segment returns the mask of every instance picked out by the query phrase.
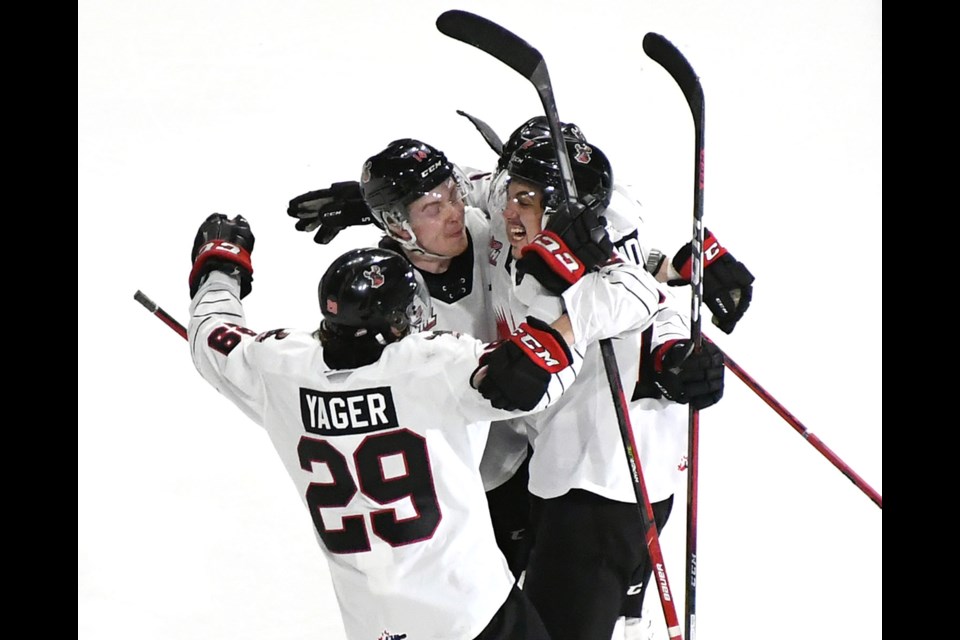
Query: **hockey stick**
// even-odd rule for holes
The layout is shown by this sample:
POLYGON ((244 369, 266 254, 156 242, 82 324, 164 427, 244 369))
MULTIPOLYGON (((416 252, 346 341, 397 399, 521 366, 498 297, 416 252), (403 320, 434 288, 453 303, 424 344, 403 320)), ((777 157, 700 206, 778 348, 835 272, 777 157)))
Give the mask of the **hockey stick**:
MULTIPOLYGON (((700 314, 702 295, 703 197, 704 187, 704 140, 705 110, 703 92, 698 76, 681 52, 663 36, 650 32, 643 37, 643 49, 647 55, 662 66, 673 78, 683 92, 694 120, 695 142, 693 234, 691 245, 692 266, 691 277, 692 296, 691 305, 691 340, 695 352, 702 347, 701 319, 700 314)), ((689 640, 696 637, 697 530, 699 411, 691 407, 688 413, 687 539, 686 562, 685 635, 689 640)))
POLYGON ((727 354, 723 353, 725 366, 731 371, 801 435, 808 442, 823 455, 855 485, 865 493, 875 504, 882 509, 882 496, 846 464, 815 435, 808 430, 799 420, 762 387, 727 354))
MULTIPOLYGON (((563 138, 551 83, 545 61, 539 51, 511 32, 487 19, 465 11, 451 10, 440 15, 436 22, 437 28, 445 35, 475 47, 495 57, 522 75, 534 85, 541 100, 557 154, 566 200, 571 204, 577 203, 577 193, 569 158, 563 138)), ((654 516, 643 477, 639 457, 611 340, 607 338, 600 341, 601 353, 614 404, 644 531, 649 560, 655 569, 659 594, 669 638, 681 638, 680 623, 674 606, 654 516)))
POLYGON ((498 156, 503 153, 503 143, 492 127, 482 120, 462 110, 457 110, 456 113, 468 119, 478 130, 485 141, 498 156))
POLYGON ((155 315, 183 338, 187 340, 187 329, 149 298, 138 289, 133 298, 140 303, 149 311, 155 315))

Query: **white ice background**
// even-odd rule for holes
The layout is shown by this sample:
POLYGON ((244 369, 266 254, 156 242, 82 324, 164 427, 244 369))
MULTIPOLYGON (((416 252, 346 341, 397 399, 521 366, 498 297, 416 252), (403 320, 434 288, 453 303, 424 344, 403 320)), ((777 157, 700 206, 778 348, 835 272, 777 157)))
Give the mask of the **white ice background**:
MULTIPOLYGON (((444 9, 464 8, 499 22, 536 46, 546 58, 561 118, 576 122, 612 160, 618 180, 633 186, 661 247, 673 251, 692 233, 693 123, 681 92, 662 68, 644 55, 640 41, 648 30, 663 34, 683 51, 701 78, 706 100, 704 222, 757 277, 752 308, 732 336, 713 328, 705 309, 704 331, 845 463, 882 494, 882 3, 878 0, 784 2, 691 0, 416 2, 271 0, 79 0, 78 19, 78 640, 343 639, 343 632, 327 569, 307 516, 265 434, 203 382, 191 364, 186 343, 132 299, 138 288, 181 321, 187 320, 189 253, 199 223, 213 211, 247 216, 256 236, 254 293, 246 300, 248 322, 256 329, 317 325, 316 284, 327 263, 344 249, 376 241, 374 230, 351 228, 326 247, 295 231, 285 212, 290 197, 342 180, 357 179, 362 161, 397 137, 417 137, 440 147, 459 164, 489 167, 495 158, 457 108, 478 115, 505 135, 542 108, 532 85, 498 61, 437 31, 433 22, 444 9)), ((697 603, 699 639, 874 640, 882 637, 882 511, 814 447, 729 372, 724 400, 701 413, 697 603)), ((685 505, 682 494, 662 538, 678 611, 683 613, 685 505)))

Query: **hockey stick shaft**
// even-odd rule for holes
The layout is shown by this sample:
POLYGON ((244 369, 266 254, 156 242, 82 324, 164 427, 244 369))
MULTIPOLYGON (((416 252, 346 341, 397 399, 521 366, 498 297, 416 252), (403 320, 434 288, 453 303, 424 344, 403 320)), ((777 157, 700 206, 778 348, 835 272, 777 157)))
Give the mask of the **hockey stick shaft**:
POLYGON ((149 298, 139 290, 134 294, 134 299, 144 306, 148 310, 166 324, 183 338, 187 340, 187 329, 149 298))
MULTIPOLYGON (((705 107, 702 88, 698 76, 681 52, 669 41, 661 35, 647 32, 643 40, 643 47, 646 54, 662 66, 667 71, 682 90, 694 120, 694 183, 693 228, 691 246, 692 265, 691 280, 691 336, 692 348, 695 352, 701 348, 703 339, 701 327, 703 224, 705 107)), ((694 639, 696 634, 697 538, 699 447, 699 411, 691 407, 688 412, 687 491, 687 527, 685 617, 685 635, 688 640, 694 639)))
POLYGON ((723 353, 725 366, 731 371, 801 435, 810 444, 825 457, 855 485, 869 497, 876 505, 882 509, 882 496, 814 434, 809 431, 800 421, 768 392, 738 364, 728 354, 723 353))
MULTIPOLYGON (((564 196, 571 205, 577 202, 577 192, 556 106, 552 85, 543 56, 527 42, 497 24, 479 16, 463 11, 453 10, 442 13, 437 20, 437 28, 445 35, 476 47, 498 59, 522 75, 535 86, 541 101, 549 126, 563 182, 564 196)), ((647 493, 637 449, 611 339, 602 339, 600 343, 602 357, 632 478, 642 523, 649 560, 655 569, 659 594, 669 637, 681 638, 680 622, 674 606, 653 511, 647 493)))

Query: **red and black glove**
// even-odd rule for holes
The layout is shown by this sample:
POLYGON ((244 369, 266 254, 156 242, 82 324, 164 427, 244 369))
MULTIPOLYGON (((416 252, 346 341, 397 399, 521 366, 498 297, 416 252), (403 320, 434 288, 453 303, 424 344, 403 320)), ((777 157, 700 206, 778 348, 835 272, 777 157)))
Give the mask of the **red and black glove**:
POLYGON ((544 230, 529 244, 521 249, 521 257, 517 264, 517 270, 534 276, 546 289, 559 296, 586 273, 609 261, 613 255, 614 247, 605 228, 606 220, 602 214, 606 208, 604 204, 588 194, 572 207, 566 202, 551 216, 544 230))
POLYGON ((573 356, 562 336, 548 324, 530 315, 509 338, 489 345, 493 348, 480 357, 478 370, 486 365, 485 376, 476 388, 496 408, 508 410, 520 409, 529 411, 537 406, 548 388, 551 376, 569 366, 573 356))
POLYGON ((689 404, 696 410, 707 408, 722 399, 724 385, 724 361, 723 354, 715 344, 706 340, 702 340, 701 351, 692 352, 692 344, 690 339, 668 341, 654 351, 655 384, 666 399, 682 404, 689 404))
POLYGON ((316 230, 313 240, 320 244, 328 244, 340 231, 349 226, 373 224, 380 226, 363 198, 357 181, 332 183, 330 187, 302 194, 290 200, 287 211, 288 215, 297 219, 295 227, 298 231, 311 232, 316 230))
MULTIPOLYGON (((755 279, 748 269, 733 257, 717 240, 709 230, 705 229, 703 248, 703 300, 713 314, 712 323, 729 335, 749 307, 752 297, 752 285, 755 279)), ((677 252, 672 261, 673 268, 679 273, 681 278, 667 281, 669 285, 674 286, 689 284, 692 270, 692 253, 691 244, 687 243, 677 252)))
POLYGON ((231 219, 224 214, 213 213, 203 222, 196 235, 191 253, 192 269, 189 276, 190 295, 192 299, 208 273, 214 270, 219 270, 229 274, 239 276, 241 287, 240 298, 245 297, 252 289, 253 272, 251 257, 255 239, 248 223, 243 217, 238 215, 231 219))

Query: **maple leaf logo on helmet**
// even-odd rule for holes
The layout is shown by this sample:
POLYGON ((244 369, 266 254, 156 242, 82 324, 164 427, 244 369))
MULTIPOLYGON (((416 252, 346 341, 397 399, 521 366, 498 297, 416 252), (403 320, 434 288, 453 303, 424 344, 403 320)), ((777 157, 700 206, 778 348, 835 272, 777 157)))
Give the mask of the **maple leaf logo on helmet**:
POLYGON ((364 277, 370 281, 372 288, 376 289, 383 285, 385 281, 385 277, 381 271, 379 265, 372 265, 369 270, 363 272, 364 277))
POLYGON ((574 159, 581 164, 588 164, 590 163, 593 150, 589 145, 577 143, 575 146, 576 154, 574 159))

